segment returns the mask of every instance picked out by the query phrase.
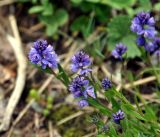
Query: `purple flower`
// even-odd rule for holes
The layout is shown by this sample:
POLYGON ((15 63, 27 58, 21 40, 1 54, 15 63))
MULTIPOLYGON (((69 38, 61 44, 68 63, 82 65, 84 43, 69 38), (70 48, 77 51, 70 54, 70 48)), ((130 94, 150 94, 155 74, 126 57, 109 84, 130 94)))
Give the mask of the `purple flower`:
POLYGON ((87 86, 85 90, 85 91, 87 94, 88 95, 93 98, 95 99, 96 97, 93 86, 87 86))
POLYGON ((88 101, 87 101, 83 99, 79 101, 78 100, 78 105, 82 108, 89 105, 88 101))
POLYGON ((42 67, 42 69, 46 69, 44 68, 49 67, 53 69, 58 67, 58 59, 57 55, 53 49, 53 48, 50 44, 49 46, 46 40, 39 40, 35 42, 34 41, 34 45, 31 49, 29 53, 29 60, 32 61, 30 62, 34 64, 42 67))
POLYGON ((80 51, 76 53, 71 59, 72 64, 71 65, 71 69, 73 72, 77 72, 79 69, 83 69, 85 67, 89 66, 91 63, 91 59, 90 61, 89 55, 88 55, 84 52, 82 51, 80 51))
POLYGON ((82 76, 78 76, 74 78, 69 86, 69 91, 73 94, 75 98, 81 98, 81 100, 77 103, 81 106, 80 107, 86 106, 88 104, 87 100, 88 96, 93 97, 91 98, 96 98, 96 95, 95 95, 93 86, 91 86, 89 85, 89 81, 87 80, 82 76))
POLYGON ((76 77, 75 77, 69 86, 69 91, 71 91, 71 92, 74 96, 75 98, 80 97, 84 96, 83 95, 83 92, 85 87, 88 86, 89 82, 88 80, 87 80, 83 77, 78 76, 76 77))
POLYGON ((156 37, 154 40, 154 43, 158 46, 160 47, 160 37, 156 37))
POLYGON ((156 33, 155 28, 155 22, 154 18, 149 15, 151 14, 146 12, 142 12, 138 14, 137 15, 132 21, 131 28, 131 30, 136 33, 138 34, 136 35, 140 35, 148 38, 152 38, 154 37, 156 33))
POLYGON ((154 27, 148 27, 148 28, 142 31, 143 36, 147 38, 154 38, 157 32, 156 32, 154 27))
POLYGON ((160 49, 156 51, 155 51, 154 55, 155 55, 158 61, 160 62, 160 49))
POLYGON ((117 44, 115 48, 112 52, 112 55, 114 58, 122 60, 122 55, 127 51, 127 47, 121 43, 120 43, 118 44, 117 44))
POLYGON ((145 47, 144 45, 145 50, 151 53, 155 52, 157 50, 158 46, 155 42, 150 42, 146 43, 145 47))
POLYGON ((121 110, 118 111, 118 112, 112 115, 113 117, 113 119, 116 124, 120 124, 120 120, 123 120, 125 116, 124 112, 121 110))
POLYGON ((146 43, 146 41, 144 37, 142 36, 138 36, 137 41, 136 41, 138 46, 144 46, 146 43))
POLYGON ((91 71, 92 73, 92 69, 88 68, 84 68, 86 69, 82 69, 80 72, 80 76, 81 75, 87 76, 91 71))
POLYGON ((103 89, 106 90, 112 87, 112 84, 110 80, 106 77, 106 78, 103 79, 101 84, 102 84, 103 89))

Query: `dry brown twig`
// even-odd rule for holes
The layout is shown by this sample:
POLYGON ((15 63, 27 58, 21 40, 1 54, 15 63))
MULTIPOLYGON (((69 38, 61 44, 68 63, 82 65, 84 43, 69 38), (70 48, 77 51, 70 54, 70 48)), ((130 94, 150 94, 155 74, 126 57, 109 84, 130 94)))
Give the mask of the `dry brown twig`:
POLYGON ((117 89, 118 91, 123 88, 127 90, 135 86, 142 85, 146 83, 148 83, 156 80, 157 78, 154 76, 150 76, 146 78, 143 78, 139 80, 135 81, 131 83, 128 83, 123 85, 117 81, 116 80, 115 76, 111 75, 111 74, 106 68, 103 64, 101 67, 101 68, 103 72, 104 72, 107 77, 112 77, 113 82, 116 83, 118 88, 117 89))
POLYGON ((57 123, 58 126, 62 124, 68 122, 66 121, 70 121, 70 120, 83 114, 85 113, 82 111, 78 111, 80 112, 77 112, 61 120, 57 123))
POLYGON ((97 133, 97 130, 96 132, 90 133, 86 135, 82 136, 83 137, 96 137, 97 133))
POLYGON ((0 2, 0 6, 3 6, 11 4, 17 1, 15 0, 1 0, 0 2))
POLYGON ((14 37, 8 34, 6 37, 12 47, 16 57, 18 64, 18 72, 15 87, 9 100, 8 104, 4 113, 4 116, 2 122, 0 126, 0 131, 6 131, 9 127, 11 120, 12 115, 15 108, 19 100, 23 90, 25 84, 26 74, 26 68, 27 64, 25 56, 23 52, 22 45, 21 46, 21 41, 18 30, 15 17, 12 15, 9 16, 9 22, 10 20, 12 30, 14 35, 14 37))
POLYGON ((49 137, 60 137, 62 136, 58 133, 57 129, 54 128, 51 121, 48 122, 49 132, 49 137))
MULTIPOLYGON (((14 127, 21 119, 26 113, 31 106, 34 102, 36 100, 32 99, 24 108, 20 113, 13 123, 13 124, 9 132, 8 137, 10 137, 14 127)), ((38 94, 41 94, 49 84, 52 80, 54 77, 52 74, 51 76, 49 76, 47 80, 45 82, 40 88, 38 91, 38 94)))

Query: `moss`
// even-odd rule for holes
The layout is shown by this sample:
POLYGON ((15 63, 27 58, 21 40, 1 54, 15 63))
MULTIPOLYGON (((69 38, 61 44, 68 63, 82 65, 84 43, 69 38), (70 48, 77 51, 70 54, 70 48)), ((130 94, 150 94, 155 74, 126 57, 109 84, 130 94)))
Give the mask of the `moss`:
POLYGON ((65 131, 67 132, 64 133, 64 137, 82 137, 84 134, 84 132, 79 130, 75 128, 71 128, 65 131))
MULTIPOLYGON (((91 131, 86 130, 86 127, 88 127, 88 117, 87 115, 83 115, 81 116, 68 121, 67 122, 63 124, 58 127, 59 131, 62 135, 64 137, 81 137, 91 131)), ((62 106, 58 109, 52 113, 52 119, 54 120, 55 124, 59 121, 66 117, 71 115, 77 112, 77 111, 74 107, 70 106, 62 105, 64 106, 62 106)))
POLYGON ((75 111, 72 107, 68 106, 61 106, 58 110, 57 108, 55 112, 53 112, 52 118, 56 121, 58 121, 74 113, 75 113, 75 111))

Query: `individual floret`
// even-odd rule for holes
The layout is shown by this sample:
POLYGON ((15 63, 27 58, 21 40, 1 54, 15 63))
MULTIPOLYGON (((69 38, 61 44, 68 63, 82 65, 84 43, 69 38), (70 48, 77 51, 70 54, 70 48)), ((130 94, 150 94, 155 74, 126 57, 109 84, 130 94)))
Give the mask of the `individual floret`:
POLYGON ((120 124, 120 121, 124 119, 125 115, 123 111, 121 110, 120 109, 117 113, 113 114, 113 119, 116 124, 120 124))
POLYGON ((118 44, 117 44, 115 48, 112 52, 112 56, 116 59, 122 60, 122 55, 127 51, 127 47, 121 43, 120 43, 118 44))
POLYGON ((71 59, 72 64, 71 65, 71 70, 74 72, 76 72, 80 69, 84 69, 84 67, 86 67, 90 65, 91 63, 91 59, 90 61, 89 55, 88 55, 84 52, 82 51, 77 52, 74 56, 73 54, 73 57, 71 59))

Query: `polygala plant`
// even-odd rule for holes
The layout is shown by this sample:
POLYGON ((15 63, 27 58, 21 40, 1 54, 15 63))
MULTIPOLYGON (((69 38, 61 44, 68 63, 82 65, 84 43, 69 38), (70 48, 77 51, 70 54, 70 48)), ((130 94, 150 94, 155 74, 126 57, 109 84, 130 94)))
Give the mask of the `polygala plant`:
MULTIPOLYGON (((107 122, 105 122, 98 117, 95 121, 95 117, 92 117, 92 121, 96 126, 98 131, 97 134, 98 137, 118 137, 122 136, 127 137, 156 137, 160 136, 160 123, 158 123, 155 112, 149 107, 139 94, 137 94, 138 97, 143 104, 142 106, 139 106, 138 103, 135 105, 131 104, 129 100, 121 92, 117 91, 114 85, 111 81, 111 78, 104 77, 101 83, 98 78, 94 77, 91 66, 92 62, 89 56, 85 51, 81 50, 74 54, 71 59, 71 72, 75 73, 74 77, 69 77, 65 70, 61 67, 60 62, 57 55, 52 46, 48 44, 46 40, 37 40, 34 44, 29 53, 29 59, 31 63, 47 72, 49 69, 67 88, 72 94, 81 110, 84 107, 91 106, 98 110, 99 110, 100 115, 107 116, 108 118, 107 122), (104 95, 107 102, 111 103, 112 107, 108 108, 103 104, 101 100, 98 96, 99 93, 104 95), (58 73, 54 73, 54 69, 58 69, 60 71, 58 73)), ((155 28, 155 19, 149 14, 151 13, 141 12, 132 20, 131 25, 131 29, 137 36, 137 45, 143 50, 147 52, 151 55, 155 54, 160 61, 160 39, 157 32, 155 28)), ((123 43, 118 43, 111 54, 115 59, 122 63, 125 60, 127 48, 123 43)))

